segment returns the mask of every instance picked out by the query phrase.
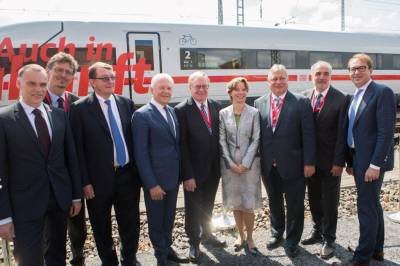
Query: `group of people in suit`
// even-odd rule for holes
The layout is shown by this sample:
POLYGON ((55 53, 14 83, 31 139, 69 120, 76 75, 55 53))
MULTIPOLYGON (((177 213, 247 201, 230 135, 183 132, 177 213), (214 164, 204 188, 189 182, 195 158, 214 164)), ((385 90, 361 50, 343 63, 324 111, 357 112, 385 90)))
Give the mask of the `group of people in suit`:
POLYGON ((151 101, 135 111, 133 101, 114 93, 115 77, 112 66, 101 62, 94 63, 89 69, 89 82, 94 91, 81 99, 66 91, 78 67, 74 57, 64 53, 58 53, 50 59, 46 68, 30 63, 19 70, 17 83, 22 95, 17 103, 0 109, 0 237, 14 242, 17 265, 65 265, 67 227, 71 243, 72 265, 84 265, 83 247, 86 237, 85 210, 86 204, 99 256, 103 265, 136 265, 140 223, 139 208, 140 190, 143 186, 149 233, 158 265, 166 265, 169 259, 176 262, 201 261, 200 243, 223 248, 227 243, 212 233, 211 220, 215 197, 221 176, 224 207, 233 211, 239 235, 234 245, 237 252, 245 246, 254 256, 259 252, 253 239, 255 211, 261 207, 261 179, 267 190, 271 224, 271 237, 267 243, 268 250, 281 246, 286 231, 285 251, 289 257, 296 257, 304 226, 304 202, 306 185, 314 225, 311 234, 300 243, 305 245, 322 242, 320 256, 328 259, 334 252, 340 190, 340 179, 343 169, 354 176, 357 188, 357 206, 360 225, 360 239, 351 261, 333 264, 359 266, 368 265, 371 259, 383 260, 384 223, 379 195, 385 171, 393 169, 393 140, 395 117, 395 101, 392 89, 371 80, 372 60, 365 54, 355 54, 348 63, 350 77, 356 88, 354 97, 346 96, 330 85, 332 67, 328 62, 320 61, 312 65, 311 72, 314 87, 300 95, 288 91, 288 74, 284 65, 273 65, 268 74, 270 92, 256 100, 254 107, 245 104, 249 86, 245 78, 235 78, 226 86, 232 105, 225 108, 208 97, 209 77, 200 70, 190 75, 188 82, 190 97, 173 108, 169 104, 173 92, 174 80, 166 73, 155 74, 150 83, 151 101), (172 247, 172 232, 175 218, 177 195, 181 181, 183 183, 185 206, 185 229, 190 245, 188 257, 178 254, 172 247), (111 210, 115 212, 121 246, 119 261, 112 236, 111 210))

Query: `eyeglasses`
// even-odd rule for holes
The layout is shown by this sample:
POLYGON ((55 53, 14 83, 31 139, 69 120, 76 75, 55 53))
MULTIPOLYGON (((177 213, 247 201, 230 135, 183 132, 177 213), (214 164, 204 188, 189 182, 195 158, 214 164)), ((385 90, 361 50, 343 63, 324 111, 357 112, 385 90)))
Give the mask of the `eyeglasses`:
POLYGON ((206 89, 205 90, 209 88, 209 85, 207 84, 203 84, 205 85, 197 85, 193 86, 194 88, 194 89, 198 90, 202 89, 206 89))
POLYGON ((114 81, 115 80, 115 76, 103 76, 105 77, 93 78, 94 79, 102 80, 104 82, 114 81))
POLYGON ((65 74, 66 76, 70 76, 74 75, 74 72, 70 70, 65 69, 56 67, 56 68, 53 69, 54 72, 58 74, 65 74))
POLYGON ((354 73, 358 70, 360 72, 365 72, 368 67, 366 66, 360 66, 356 67, 353 67, 349 68, 349 72, 354 73))

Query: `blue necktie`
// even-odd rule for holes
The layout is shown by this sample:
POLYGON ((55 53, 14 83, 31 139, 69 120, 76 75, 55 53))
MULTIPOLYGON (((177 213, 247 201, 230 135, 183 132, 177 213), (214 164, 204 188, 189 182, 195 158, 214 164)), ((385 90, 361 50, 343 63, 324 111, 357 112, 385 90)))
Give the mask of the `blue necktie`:
POLYGON ((352 102, 351 103, 349 117, 349 122, 347 136, 347 143, 349 147, 353 147, 353 128, 356 116, 356 110, 358 99, 358 98, 363 90, 358 90, 353 98, 352 102))
POLYGON ((176 135, 175 131, 174 126, 171 115, 166 105, 164 108, 165 112, 166 110, 167 120, 168 124, 171 131, 174 137, 176 137, 176 135))
POLYGON ((108 109, 108 114, 110 125, 112 135, 116 149, 116 160, 118 164, 118 166, 124 166, 126 162, 126 157, 124 145, 122 137, 118 127, 117 124, 116 120, 114 116, 111 108, 111 104, 110 100, 105 100, 106 105, 107 103, 108 109))

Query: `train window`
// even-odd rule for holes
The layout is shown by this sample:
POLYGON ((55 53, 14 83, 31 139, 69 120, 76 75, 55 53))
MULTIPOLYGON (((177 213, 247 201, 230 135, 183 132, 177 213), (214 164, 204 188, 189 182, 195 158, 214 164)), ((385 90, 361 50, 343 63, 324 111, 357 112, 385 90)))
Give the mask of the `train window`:
POLYGON ((154 70, 154 66, 153 49, 153 41, 151 40, 135 40, 135 48, 136 62, 137 64, 140 58, 145 58, 146 65, 147 64, 151 65, 151 70, 154 70))
POLYGON ((237 69, 241 68, 241 54, 240 50, 228 49, 198 49, 197 53, 198 55, 198 67, 205 69, 237 69))
POLYGON ((393 55, 393 69, 400 69, 400 56, 398 53, 397 55, 393 55))
POLYGON ((255 50, 242 50, 242 61, 241 68, 246 69, 256 69, 257 67, 257 51, 255 50))
POLYGON ((379 69, 393 69, 394 65, 393 64, 393 55, 391 54, 379 54, 377 55, 376 68, 379 69))
POLYGON ((271 67, 272 63, 271 55, 271 51, 257 51, 257 67, 255 68, 262 69, 266 69, 271 67))
POLYGON ((301 69, 306 69, 310 68, 309 56, 309 52, 307 51, 297 51, 296 54, 296 68, 301 69))
POLYGON ((346 68, 346 63, 343 62, 342 54, 341 53, 333 52, 310 52, 310 65, 312 65, 318 61, 322 60, 330 63, 334 69, 341 69, 346 68))
POLYGON ((279 51, 278 62, 277 63, 285 65, 286 68, 291 69, 296 68, 296 51, 279 51))

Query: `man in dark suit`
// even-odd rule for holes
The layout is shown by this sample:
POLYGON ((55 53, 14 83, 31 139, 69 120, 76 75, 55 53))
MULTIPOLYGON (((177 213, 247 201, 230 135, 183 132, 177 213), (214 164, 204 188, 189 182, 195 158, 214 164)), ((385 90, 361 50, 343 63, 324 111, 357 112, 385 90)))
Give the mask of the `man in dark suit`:
POLYGON ((348 65, 351 80, 357 88, 348 109, 346 122, 347 136, 347 144, 350 151, 347 172, 354 175, 357 191, 357 207, 360 230, 359 243, 350 262, 334 263, 334 265, 350 265, 357 266, 368 265, 371 259, 381 261, 385 258, 383 253, 384 239, 384 222, 383 213, 380 201, 380 193, 385 171, 392 170, 394 163, 393 141, 396 111, 394 93, 389 87, 376 83, 371 79, 373 62, 367 54, 356 54, 349 60, 348 65))
POLYGON ((150 102, 136 111, 133 115, 132 120, 132 129, 134 146, 134 153, 140 176, 144 186, 144 196, 146 207, 149 232, 150 239, 152 243, 157 261, 157 265, 167 265, 167 260, 171 260, 177 262, 185 262, 186 260, 178 255, 171 247, 172 241, 172 233, 174 222, 178 189, 180 170, 180 162, 181 158, 179 146, 180 135, 179 124, 174 111, 168 104, 172 95, 173 79, 168 74, 162 73, 154 76, 151 81, 150 90, 153 96, 150 102))
POLYGON ((67 117, 63 111, 51 108, 43 102, 47 86, 48 79, 45 69, 38 65, 31 64, 21 68, 18 73, 17 85, 21 93, 20 101, 0 110, 0 237, 10 241, 14 241, 15 249, 15 257, 18 265, 44 265, 44 260, 47 265, 65 265, 66 253, 66 239, 67 217, 77 215, 81 208, 81 185, 79 171, 74 142, 67 117))
POLYGON ((313 229, 309 237, 300 242, 304 245, 314 244, 323 240, 323 245, 320 251, 320 256, 325 259, 333 255, 334 248, 333 244, 336 238, 336 232, 340 191, 340 186, 341 176, 345 161, 345 147, 344 128, 343 124, 345 115, 346 101, 346 96, 330 85, 332 67, 328 62, 322 61, 317 61, 311 68, 311 74, 314 88, 307 90, 304 94, 310 99, 313 110, 315 129, 316 143, 316 173, 306 181, 308 189, 308 196, 313 222, 313 229))
POLYGON ((283 65, 276 65, 271 67, 268 77, 271 92, 255 101, 255 106, 260 112, 261 139, 260 144, 262 174, 269 200, 272 237, 267 244, 267 248, 272 249, 278 247, 282 241, 285 228, 284 196, 286 202, 287 215, 286 220, 286 252, 289 257, 296 257, 299 252, 298 245, 303 229, 304 217, 305 178, 313 175, 315 171, 315 133, 311 107, 308 98, 288 92, 288 77, 286 69, 283 65))
POLYGON ((134 105, 131 100, 114 94, 115 76, 111 65, 100 62, 96 62, 89 69, 89 80, 94 92, 74 103, 70 110, 70 118, 72 130, 74 134, 83 182, 83 191, 87 204, 90 222, 92 226, 98 252, 103 265, 119 265, 112 237, 111 210, 114 207, 121 244, 121 265, 136 265, 136 253, 138 246, 140 221, 139 216, 140 183, 134 163, 132 148, 132 137, 130 119, 134 111, 134 105))
POLYGON ((200 253, 199 246, 201 238, 203 243, 209 243, 215 246, 223 246, 227 243, 216 238, 211 232, 210 223, 216 194, 220 178, 220 168, 219 129, 219 111, 221 108, 220 104, 208 98, 209 80, 208 76, 203 72, 194 72, 188 80, 191 97, 175 107, 181 131, 181 149, 182 157, 181 170, 182 168, 181 176, 183 180, 185 203, 185 229, 188 236, 190 245, 189 258, 193 261, 198 261, 200 253))
MULTIPOLYGON (((59 108, 67 112, 72 104, 74 102, 79 99, 79 97, 65 90, 71 83, 78 68, 78 65, 75 59, 69 54, 63 52, 59 52, 50 58, 46 68, 49 79, 47 91, 44 100, 45 103, 54 107, 55 108, 59 108)), ((84 265, 84 257, 83 250, 87 232, 85 221, 85 207, 84 200, 82 197, 82 211, 77 215, 68 219, 68 234, 70 239, 71 245, 72 258, 70 262, 72 266, 80 266, 84 265)))

